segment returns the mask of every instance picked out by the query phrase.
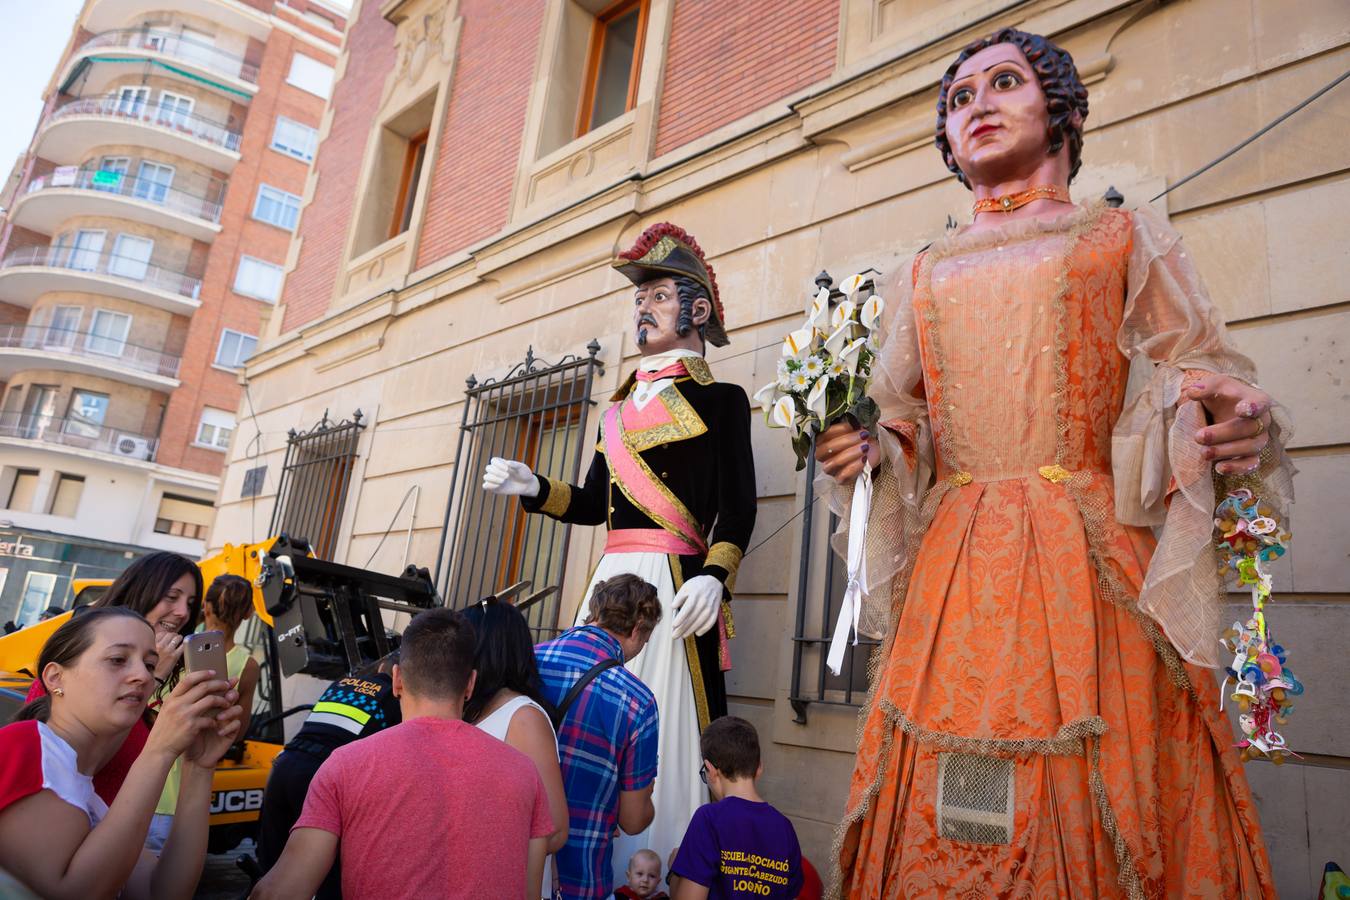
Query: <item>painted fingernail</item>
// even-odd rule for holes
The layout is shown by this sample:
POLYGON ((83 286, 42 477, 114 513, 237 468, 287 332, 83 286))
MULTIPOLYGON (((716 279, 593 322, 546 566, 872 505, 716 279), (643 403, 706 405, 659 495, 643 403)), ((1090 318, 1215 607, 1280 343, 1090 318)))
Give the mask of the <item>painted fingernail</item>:
POLYGON ((1209 460, 1213 459, 1215 456, 1215 451, 1211 448, 1207 448, 1202 451, 1202 458, 1209 460))
POLYGON ((869 432, 866 430, 862 430, 859 432, 861 439, 865 439, 869 437, 869 432))
POLYGON ((1197 442, 1202 444, 1206 443, 1208 436, 1206 431, 1202 429, 1202 430, 1196 432, 1195 438, 1197 442))
POLYGON ((861 449, 863 453, 868 453, 870 449, 869 445, 866 443, 861 444, 861 449))

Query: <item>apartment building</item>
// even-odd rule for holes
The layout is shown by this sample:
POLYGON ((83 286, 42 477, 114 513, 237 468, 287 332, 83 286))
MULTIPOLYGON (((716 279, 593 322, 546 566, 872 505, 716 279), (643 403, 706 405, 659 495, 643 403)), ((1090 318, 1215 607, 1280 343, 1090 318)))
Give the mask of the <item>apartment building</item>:
MULTIPOLYGON (((1291 448, 1299 469, 1294 549, 1277 573, 1272 619, 1307 690, 1285 732, 1302 759, 1249 766, 1283 893, 1309 896, 1325 862, 1344 855, 1350 824, 1350 735, 1335 635, 1350 633, 1350 574, 1342 528, 1350 497, 1350 439, 1343 371, 1350 324, 1344 286, 1350 278, 1341 210, 1350 200, 1350 162, 1340 136, 1350 111, 1350 84, 1335 88, 1237 154, 1186 184, 1177 183, 1350 69, 1350 22, 1339 0, 1301 2, 1206 0, 626 0, 361 0, 355 5, 281 297, 245 370, 252 386, 223 479, 212 544, 286 531, 310 538, 325 558, 396 573, 409 561, 435 569, 440 590, 456 606, 517 581, 561 589, 528 609, 540 634, 569 621, 605 540, 601 529, 557 527, 479 491, 481 465, 490 454, 514 456, 555 477, 573 477, 592 455, 599 414, 639 356, 630 336, 631 287, 607 263, 647 225, 668 218, 695 233, 716 268, 732 343, 709 354, 714 375, 752 390, 773 379, 779 344, 822 282, 872 267, 889 273, 952 223, 970 221, 969 194, 947 172, 932 144, 937 79, 964 43, 1007 24, 1050 35, 1073 52, 1092 97, 1077 200, 1119 195, 1128 207, 1152 205, 1181 231, 1234 335, 1299 424, 1291 448)), ((822 647, 839 606, 843 574, 824 543, 830 521, 782 435, 754 423, 759 520, 736 584, 731 709, 756 723, 766 747, 764 794, 793 818, 807 855, 823 867, 854 760, 856 712, 866 693, 866 645, 852 651, 839 677, 825 670, 822 647)))
POLYGON ((0 549, 0 621, 31 622, 50 606, 69 606, 74 578, 112 575, 147 549, 170 549, 196 557, 203 552, 240 399, 239 367, 255 351, 264 315, 279 298, 285 264, 345 24, 344 11, 317 0, 86 0, 46 91, 44 108, 30 145, 7 184, 0 242, 0 549))

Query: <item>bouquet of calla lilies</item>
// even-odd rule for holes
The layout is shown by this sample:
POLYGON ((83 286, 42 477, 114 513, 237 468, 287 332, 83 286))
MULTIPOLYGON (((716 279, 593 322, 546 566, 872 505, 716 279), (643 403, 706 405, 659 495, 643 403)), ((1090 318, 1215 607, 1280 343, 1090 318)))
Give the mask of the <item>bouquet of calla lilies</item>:
POLYGON ((839 284, 843 299, 831 308, 829 288, 823 286, 813 299, 803 327, 789 333, 784 340, 776 380, 757 391, 754 398, 764 409, 768 427, 791 429, 791 441, 797 456, 797 471, 803 470, 815 433, 848 416, 863 428, 872 429, 880 412, 867 393, 877 349, 875 334, 885 302, 874 293, 862 301, 860 288, 870 280, 858 273, 839 284))

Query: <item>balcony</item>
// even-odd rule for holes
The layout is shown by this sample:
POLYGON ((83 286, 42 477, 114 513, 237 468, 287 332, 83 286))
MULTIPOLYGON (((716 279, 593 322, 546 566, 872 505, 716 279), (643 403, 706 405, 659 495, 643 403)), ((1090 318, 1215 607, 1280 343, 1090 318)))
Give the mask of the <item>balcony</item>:
POLYGON ((29 307, 43 294, 59 291, 83 292, 122 298, 180 315, 189 316, 199 308, 200 280, 180 272, 154 265, 146 261, 109 253, 95 254, 86 250, 58 246, 29 248, 15 251, 0 261, 0 302, 29 307))
POLYGON ((209 168, 229 172, 239 160, 240 133, 212 120, 126 97, 111 95, 77 99, 53 110, 42 126, 35 149, 36 155, 61 165, 76 165, 87 159, 89 148, 104 145, 131 145, 151 148, 190 160, 209 168))
POLYGON ((25 193, 15 204, 11 217, 12 223, 44 234, 53 234, 69 219, 75 216, 106 216, 130 220, 168 229, 204 242, 211 242, 220 232, 221 202, 126 173, 96 169, 66 167, 30 181, 25 193))
POLYGON ((151 66, 157 74, 185 78, 197 87, 203 87, 246 103, 257 93, 258 67, 236 54, 219 48, 210 43, 174 32, 148 28, 106 30, 92 37, 74 52, 60 82, 59 92, 70 93, 99 93, 107 91, 126 65, 151 66))
MULTIPOLYGON (((214 22, 225 29, 265 41, 272 32, 268 14, 236 0, 174 0, 171 7, 177 12, 214 22)), ((94 0, 86 6, 85 28, 94 32, 102 32, 118 28, 129 23, 146 21, 163 12, 169 6, 162 0, 94 0)))
POLYGON ((0 330, 0 381, 7 381, 20 371, 38 369, 71 372, 109 378, 158 391, 170 391, 179 386, 178 373, 181 358, 154 349, 133 345, 113 336, 41 326, 2 326, 0 330))
POLYGON ((158 440, 137 433, 106 428, 78 418, 59 418, 54 416, 11 413, 0 413, 0 440, 28 441, 106 454, 133 460, 149 462, 154 460, 158 440))

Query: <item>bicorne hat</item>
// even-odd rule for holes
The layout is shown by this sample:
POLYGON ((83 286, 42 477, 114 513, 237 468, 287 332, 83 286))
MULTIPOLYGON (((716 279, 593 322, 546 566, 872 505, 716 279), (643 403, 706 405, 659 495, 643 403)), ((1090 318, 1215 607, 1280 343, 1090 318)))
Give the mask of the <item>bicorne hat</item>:
POLYGON ((706 340, 714 346, 725 346, 730 342, 724 327, 723 307, 719 296, 715 275, 694 238, 684 230, 670 223, 658 223, 647 228, 629 250, 622 252, 611 264, 635 285, 640 285, 650 280, 674 276, 686 276, 699 283, 706 291, 711 307, 711 313, 705 327, 706 340))

